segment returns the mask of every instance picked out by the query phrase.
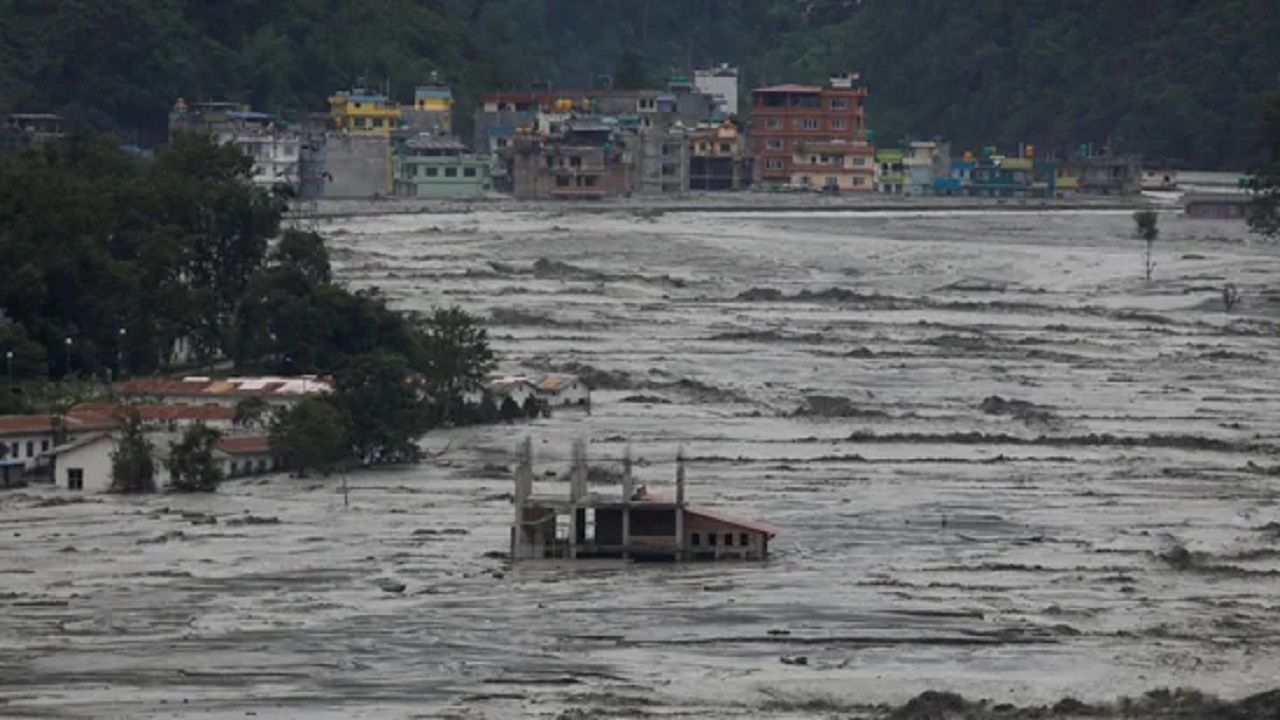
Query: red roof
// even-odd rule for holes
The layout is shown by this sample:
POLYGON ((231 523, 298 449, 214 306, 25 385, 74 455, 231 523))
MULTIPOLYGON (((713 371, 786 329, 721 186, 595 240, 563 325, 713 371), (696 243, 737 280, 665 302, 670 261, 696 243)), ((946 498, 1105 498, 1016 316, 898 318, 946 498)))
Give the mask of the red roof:
POLYGON ((232 436, 220 438, 216 449, 231 455, 244 454, 263 454, 270 451, 269 436, 232 436))
MULTIPOLYGON (((706 507, 686 505, 684 509, 686 513, 724 524, 764 534, 770 537, 778 536, 779 532, 776 528, 768 524, 726 514, 706 507)), ((654 503, 669 504, 674 501, 670 498, 650 493, 642 487, 639 493, 639 500, 654 503)))
POLYGON ((754 89, 752 93, 820 93, 823 89, 818 86, 807 86, 796 84, 783 84, 779 85, 754 89))
POLYGON ((2 415, 0 419, 0 435, 33 434, 47 433, 52 431, 52 418, 48 415, 2 415))
MULTIPOLYGON (((37 434, 53 433, 53 416, 46 414, 40 415, 10 415, 0 416, 0 435, 37 434)), ((75 432, 89 430, 112 429, 116 423, 109 416, 91 413, 73 415, 68 415, 65 420, 67 430, 75 432)))
POLYGON ((127 412, 137 411, 143 421, 176 421, 181 420, 204 421, 233 421, 235 414, 234 408, 217 406, 204 406, 173 404, 137 404, 85 403, 73 407, 69 413, 74 417, 92 415, 106 417, 118 417, 127 412))

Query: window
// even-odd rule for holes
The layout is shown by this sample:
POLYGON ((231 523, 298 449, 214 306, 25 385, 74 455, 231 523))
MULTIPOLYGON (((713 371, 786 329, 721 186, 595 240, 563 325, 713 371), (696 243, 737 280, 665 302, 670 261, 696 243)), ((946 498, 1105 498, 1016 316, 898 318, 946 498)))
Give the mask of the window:
POLYGON ((722 153, 732 153, 732 144, 725 142, 727 143, 721 143, 718 150, 722 153))
POLYGON ((575 168, 582 168, 582 158, 579 156, 574 156, 570 158, 570 167, 575 168))
POLYGON ((830 126, 832 130, 842 130, 846 128, 848 123, 843 119, 831 119, 830 122, 830 126))
POLYGON ((439 172, 438 168, 432 167, 426 167, 426 177, 437 177, 439 172))
POLYGON ((748 533, 743 532, 739 536, 739 546, 745 547, 750 544, 749 537, 748 533))
POLYGON ((507 138, 501 137, 497 138, 496 145, 500 148, 504 148, 508 146, 509 142, 507 138))
POLYGON ((733 546, 733 533, 724 533, 724 546, 729 547, 733 546))
POLYGON ((700 533, 696 532, 691 533, 690 542, 691 546, 696 547, 700 546, 701 542, 701 538, 700 533))
POLYGON ((830 101, 830 109, 848 109, 848 98, 832 98, 830 101))
POLYGON ((353 125, 358 128, 363 128, 366 124, 366 118, 361 117, 357 117, 353 119, 353 125))
POLYGON ((697 146, 698 151, 704 153, 709 151, 709 143, 704 142, 700 142, 697 146))
POLYGON ((853 157, 853 165, 857 167, 864 167, 866 164, 866 158, 862 157, 853 157))
POLYGON ((783 140, 775 139, 770 139, 765 142, 766 149, 771 150, 781 150, 785 149, 785 143, 783 140))
POLYGON ((448 167, 444 169, 444 177, 457 177, 457 167, 448 167))
POLYGON ((854 177, 852 181, 853 185, 858 186, 863 186, 865 178, 861 177, 854 177))
POLYGON ((383 118, 374 118, 372 121, 372 127, 379 128, 383 127, 383 118))
POLYGON ((713 547, 717 545, 717 540, 718 536, 714 533, 708 533, 708 545, 713 547))
POLYGON ((768 129, 782 129, 782 120, 778 118, 767 118, 765 122, 765 127, 768 129))
POLYGON ((83 470, 79 468, 67 468, 67 485, 69 490, 83 490, 84 483, 83 470))
POLYGON ((41 451, 46 453, 49 449, 50 441, 46 439, 41 441, 41 451))
POLYGON ((803 129, 808 130, 814 130, 818 129, 819 125, 818 119, 814 118, 806 118, 802 120, 802 125, 803 129))
POLYGON ((20 445, 17 441, 10 444, 10 456, 14 458, 19 457, 19 449, 20 445))
POLYGON ((34 441, 28 441, 26 445, 26 452, 28 458, 34 457, 35 453, 34 447, 35 445, 34 441))
POLYGON ((771 170, 781 170, 783 167, 783 163, 781 159, 777 158, 767 158, 765 161, 765 168, 771 170))
POLYGON ((556 187, 570 187, 570 180, 569 176, 565 175, 560 175, 556 177, 556 187))
POLYGON ((463 172, 464 176, 470 178, 475 178, 477 174, 477 171, 475 167, 466 167, 463 172))

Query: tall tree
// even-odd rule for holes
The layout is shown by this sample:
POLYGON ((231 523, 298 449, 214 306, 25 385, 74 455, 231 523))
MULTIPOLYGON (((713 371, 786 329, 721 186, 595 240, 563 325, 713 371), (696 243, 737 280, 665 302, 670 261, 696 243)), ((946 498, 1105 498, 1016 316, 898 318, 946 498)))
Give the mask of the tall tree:
POLYGON ((168 465, 171 475, 171 485, 174 490, 181 492, 213 492, 224 478, 224 474, 215 456, 216 447, 222 433, 199 422, 187 427, 179 441, 171 444, 168 465))
POLYGON ((342 415, 329 398, 308 397, 302 400, 292 407, 278 411, 271 423, 269 440, 272 453, 280 459, 288 470, 303 474, 313 471, 328 475, 349 457, 346 429, 342 415))
POLYGON ((151 444, 147 438, 139 413, 135 410, 125 413, 119 428, 116 446, 111 455, 111 490, 116 493, 129 494, 150 493, 156 491, 155 474, 155 463, 151 444))

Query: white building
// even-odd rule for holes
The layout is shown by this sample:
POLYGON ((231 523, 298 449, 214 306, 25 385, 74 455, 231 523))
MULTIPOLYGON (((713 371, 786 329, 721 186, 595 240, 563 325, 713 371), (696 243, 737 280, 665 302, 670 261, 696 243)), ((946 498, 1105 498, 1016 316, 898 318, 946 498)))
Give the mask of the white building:
POLYGON ((110 490, 112 470, 111 455, 115 446, 112 436, 106 432, 90 434, 52 449, 54 482, 60 489, 93 493, 102 493, 110 490))
POLYGON ((551 407, 579 406, 590 406, 590 389, 581 379, 574 375, 560 374, 546 374, 537 379, 535 386, 537 397, 551 407))
POLYGON ((717 110, 724 117, 737 114, 739 106, 739 73, 737 68, 729 66, 726 62, 715 68, 695 70, 694 85, 699 92, 712 96, 715 101, 717 110))
POLYGON ((181 97, 173 106, 170 116, 170 133, 191 132, 212 135, 220 144, 233 144, 253 161, 252 179, 255 184, 267 188, 283 183, 297 188, 301 179, 301 158, 303 138, 299 133, 282 128, 276 118, 266 113, 255 112, 235 103, 219 102, 197 103, 190 107, 181 97))
MULTIPOLYGON (((0 416, 0 443, 4 448, 4 460, 22 462, 24 471, 31 471, 44 461, 45 456, 54 448, 57 421, 52 415, 18 415, 0 416)), ((115 424, 107 417, 84 415, 75 417, 69 416, 62 420, 67 441, 74 441, 91 433, 111 429, 115 424)))
POLYGON ((232 436, 220 439, 215 456, 225 478, 231 478, 270 472, 280 468, 280 462, 271 451, 268 436, 232 436))
POLYGON ((507 376, 490 382, 486 389, 489 395, 497 405, 501 406, 507 397, 511 398, 519 406, 523 408, 528 398, 536 396, 536 389, 533 380, 525 376, 507 376))

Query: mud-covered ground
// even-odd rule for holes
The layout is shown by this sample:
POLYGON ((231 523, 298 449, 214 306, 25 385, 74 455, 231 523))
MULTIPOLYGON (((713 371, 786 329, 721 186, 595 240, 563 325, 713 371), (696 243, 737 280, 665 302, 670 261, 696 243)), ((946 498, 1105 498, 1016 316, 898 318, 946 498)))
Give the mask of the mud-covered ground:
POLYGON ((1239 227, 1164 216, 1150 286, 1128 212, 1013 213, 473 213, 347 219, 329 225, 338 273, 359 287, 377 286, 405 309, 455 304, 488 317, 504 369, 578 371, 597 386, 591 414, 565 411, 531 425, 439 432, 424 441, 437 458, 421 466, 350 475, 350 508, 344 508, 340 480, 237 480, 212 497, 92 498, 65 505, 46 489, 0 494, 0 716, 103 717, 690 717, 707 718, 1120 716, 1274 717, 1275 696, 1221 706, 1196 691, 1235 701, 1280 686, 1280 384, 1277 380, 1280 250, 1248 239, 1239 227), (667 491, 678 446, 691 458, 689 495, 697 501, 774 523, 782 530, 770 562, 712 566, 506 563, 513 447, 530 433, 540 471, 563 472, 573 438, 588 437, 593 465, 609 465, 632 443, 641 483, 667 491), (1229 315, 1220 303, 1223 283, 1235 282, 1244 299, 1229 315))

